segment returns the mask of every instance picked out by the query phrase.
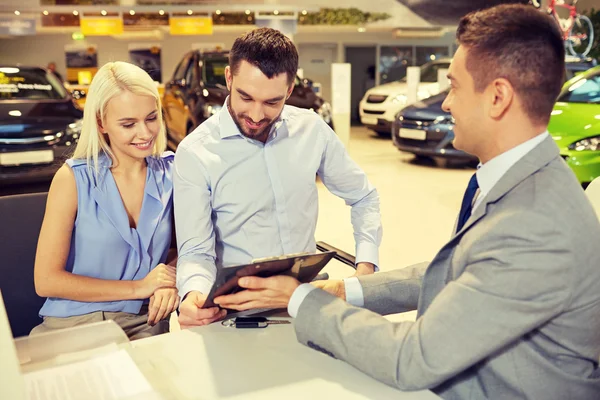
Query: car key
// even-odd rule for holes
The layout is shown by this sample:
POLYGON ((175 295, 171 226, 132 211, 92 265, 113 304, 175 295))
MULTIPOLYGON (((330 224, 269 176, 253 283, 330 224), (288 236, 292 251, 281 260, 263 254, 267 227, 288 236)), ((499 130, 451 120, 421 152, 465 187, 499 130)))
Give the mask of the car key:
POLYGON ((265 328, 269 325, 282 324, 288 324, 292 323, 288 320, 270 320, 265 317, 236 317, 234 321, 233 326, 240 329, 255 328, 265 328))

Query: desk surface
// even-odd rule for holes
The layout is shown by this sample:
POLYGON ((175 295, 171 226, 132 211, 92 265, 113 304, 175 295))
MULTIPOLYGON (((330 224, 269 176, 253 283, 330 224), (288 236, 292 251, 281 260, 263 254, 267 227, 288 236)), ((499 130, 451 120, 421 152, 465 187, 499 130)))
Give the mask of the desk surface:
POLYGON ((217 324, 158 336, 133 342, 130 352, 137 364, 155 388, 167 399, 262 399, 408 399, 417 400, 440 399, 430 391, 410 392, 400 392, 377 381, 345 363, 310 349, 297 342, 293 325, 273 325, 263 329, 243 329, 227 328, 217 324))

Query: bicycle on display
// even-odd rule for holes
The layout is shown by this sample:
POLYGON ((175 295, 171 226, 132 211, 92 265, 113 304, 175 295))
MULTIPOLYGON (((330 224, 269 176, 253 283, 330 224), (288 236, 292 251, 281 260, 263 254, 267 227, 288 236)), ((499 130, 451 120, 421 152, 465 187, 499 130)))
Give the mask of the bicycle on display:
MULTIPOLYGON (((571 5, 566 4, 565 0, 549 0, 549 4, 547 10, 548 14, 552 16, 562 31, 566 46, 565 46, 571 55, 581 57, 585 57, 590 51, 592 47, 594 39, 594 29, 591 21, 587 16, 578 14, 576 7, 577 0, 573 0, 571 5), (568 18, 561 18, 558 14, 557 8, 563 8, 568 10, 569 14, 568 18)), ((541 8, 541 0, 530 0, 530 4, 537 8, 541 8)))

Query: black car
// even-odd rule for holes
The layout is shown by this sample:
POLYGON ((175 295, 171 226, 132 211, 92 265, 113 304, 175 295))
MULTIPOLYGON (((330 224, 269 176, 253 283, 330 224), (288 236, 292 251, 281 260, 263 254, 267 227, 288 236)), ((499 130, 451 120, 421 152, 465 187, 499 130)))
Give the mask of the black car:
POLYGON ((470 161, 476 161, 477 158, 460 150, 455 149, 452 144, 454 137, 454 120, 451 114, 442 110, 442 104, 448 93, 447 90, 441 93, 418 102, 405 108, 398 113, 392 126, 392 137, 394 145, 400 150, 420 156, 433 157, 440 157, 470 161))
POLYGON ((71 95, 54 75, 46 69, 36 67, 8 66, 0 66, 0 184, 45 181, 51 177, 73 151, 81 131, 83 112, 75 103, 71 95))
MULTIPOLYGON (((228 52, 203 52, 196 50, 186 54, 175 70, 173 77, 165 86, 163 101, 164 115, 167 127, 169 147, 175 148, 184 137, 204 121, 221 109, 228 94, 225 77, 225 68, 228 64, 228 52)), ((321 98, 311 89, 309 80, 296 78, 295 85, 292 94, 286 103, 290 105, 313 110, 319 114, 325 122, 332 126, 330 105, 321 98)))

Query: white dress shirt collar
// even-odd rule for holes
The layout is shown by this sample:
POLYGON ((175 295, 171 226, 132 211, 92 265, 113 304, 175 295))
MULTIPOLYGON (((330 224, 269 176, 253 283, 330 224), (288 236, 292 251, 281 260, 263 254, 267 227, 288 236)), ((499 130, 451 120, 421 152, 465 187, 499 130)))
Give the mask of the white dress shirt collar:
POLYGON ((476 173, 480 191, 478 200, 483 199, 506 173, 510 168, 529 152, 547 138, 549 134, 546 131, 541 134, 495 157, 484 164, 480 164, 476 173))

